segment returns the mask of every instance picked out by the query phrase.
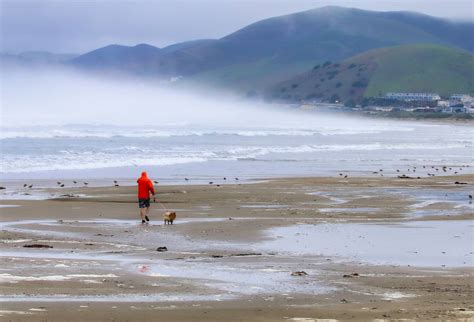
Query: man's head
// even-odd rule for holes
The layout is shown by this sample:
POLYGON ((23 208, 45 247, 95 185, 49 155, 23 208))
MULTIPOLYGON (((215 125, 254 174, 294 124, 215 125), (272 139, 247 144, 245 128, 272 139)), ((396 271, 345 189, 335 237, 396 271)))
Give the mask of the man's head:
POLYGON ((147 172, 145 171, 144 170, 141 174, 142 177, 147 177, 147 172))

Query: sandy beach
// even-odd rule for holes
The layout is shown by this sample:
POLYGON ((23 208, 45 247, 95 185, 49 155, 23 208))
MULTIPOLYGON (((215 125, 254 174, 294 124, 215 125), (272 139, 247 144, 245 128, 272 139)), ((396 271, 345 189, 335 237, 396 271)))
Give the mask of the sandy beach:
POLYGON ((77 321, 81 320, 98 321, 321 321, 325 319, 342 320, 445 320, 468 321, 474 319, 473 288, 473 223, 474 213, 471 199, 474 174, 416 179, 404 179, 384 177, 326 177, 261 180, 252 184, 158 186, 157 203, 152 204, 150 224, 140 224, 136 199, 136 187, 91 187, 30 190, 31 194, 56 194, 58 198, 42 200, 4 200, 0 201, 1 227, 0 317, 6 321, 77 321), (163 225, 162 216, 165 209, 176 210, 178 217, 174 225, 163 225), (168 251, 157 251, 157 247, 166 247, 168 251), (41 244, 42 248, 24 247, 41 244))

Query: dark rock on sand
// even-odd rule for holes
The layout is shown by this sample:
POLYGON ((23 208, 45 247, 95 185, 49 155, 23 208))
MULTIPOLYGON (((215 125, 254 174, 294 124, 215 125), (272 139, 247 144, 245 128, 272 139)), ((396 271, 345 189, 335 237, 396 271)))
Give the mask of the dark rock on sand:
POLYGON ((304 271, 294 271, 296 272, 292 272, 291 275, 292 276, 307 276, 308 274, 304 271))
MULTIPOLYGON (((404 175, 400 176, 397 177, 400 179, 417 179, 417 178, 404 175)), ((418 179, 420 178, 419 176, 418 179)))
POLYGON ((231 257, 235 257, 250 256, 260 256, 263 254, 261 253, 239 253, 237 254, 233 254, 229 256, 231 257))
POLYGON ((357 277, 361 276, 357 273, 354 273, 350 274, 345 274, 344 273, 343 278, 350 278, 357 277))
POLYGON ((53 248, 53 246, 44 244, 26 244, 28 245, 23 245, 24 248, 53 248))
POLYGON ((167 247, 165 246, 161 246, 163 247, 158 247, 156 250, 159 252, 164 252, 168 251, 167 247))
POLYGON ((75 195, 71 193, 72 194, 63 194, 59 196, 62 197, 66 197, 70 198, 79 197, 75 195))

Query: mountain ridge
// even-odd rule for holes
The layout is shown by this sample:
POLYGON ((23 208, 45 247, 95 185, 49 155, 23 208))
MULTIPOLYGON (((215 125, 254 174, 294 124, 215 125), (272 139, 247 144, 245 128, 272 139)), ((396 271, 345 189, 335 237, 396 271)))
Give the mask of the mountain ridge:
POLYGON ((181 80, 176 83, 193 84, 206 84, 210 86, 230 89, 240 92, 259 91, 304 72, 313 66, 326 60, 341 61, 372 49, 409 44, 428 43, 466 50, 470 52, 474 52, 474 42, 465 41, 474 35, 474 23, 456 22, 419 13, 400 11, 381 12, 335 6, 327 6, 295 13, 264 19, 245 26, 219 39, 198 39, 179 43, 160 48, 147 44, 139 44, 135 46, 111 45, 96 49, 72 59, 68 63, 76 68, 101 74, 116 73, 137 76, 168 79, 179 76, 181 80))

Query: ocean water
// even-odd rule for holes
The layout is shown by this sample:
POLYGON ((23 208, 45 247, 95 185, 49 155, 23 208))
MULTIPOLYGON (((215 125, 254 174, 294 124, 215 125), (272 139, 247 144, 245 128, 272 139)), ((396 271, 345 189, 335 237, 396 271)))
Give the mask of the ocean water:
POLYGON ((414 175, 405 169, 414 166, 418 167, 417 175, 426 176, 427 172, 444 174, 440 171, 436 172, 430 167, 446 165, 461 173, 472 172, 474 167, 474 126, 467 124, 442 124, 394 121, 371 120, 362 122, 320 123, 310 126, 299 127, 243 126, 238 127, 184 126, 177 125, 147 128, 97 125, 76 125, 17 127, 2 127, 0 133, 1 154, 0 171, 2 180, 20 179, 93 178, 135 178, 141 170, 148 170, 152 176, 166 182, 181 182, 185 176, 197 183, 214 178, 227 177, 232 180, 236 177, 241 179, 292 176, 334 175, 340 171, 355 175, 369 174, 380 169, 395 174, 396 168, 409 175, 414 175))

